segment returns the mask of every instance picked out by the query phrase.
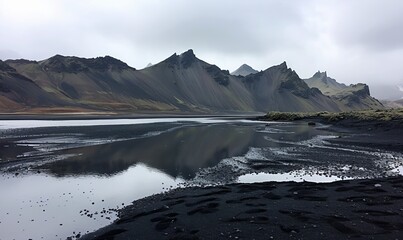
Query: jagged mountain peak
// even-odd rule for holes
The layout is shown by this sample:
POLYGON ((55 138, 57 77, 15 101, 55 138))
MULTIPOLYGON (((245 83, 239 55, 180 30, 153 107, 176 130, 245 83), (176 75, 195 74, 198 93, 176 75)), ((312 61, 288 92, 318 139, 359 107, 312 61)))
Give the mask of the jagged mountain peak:
POLYGON ((287 63, 284 61, 283 63, 270 67, 263 71, 264 72, 275 70, 285 71, 290 70, 291 73, 292 69, 290 68, 288 68, 287 63))
POLYGON ((322 72, 318 70, 312 77, 308 79, 304 79, 305 82, 311 87, 315 87, 319 89, 324 93, 331 93, 337 90, 339 90, 343 89, 347 87, 346 85, 338 82, 334 79, 330 77, 329 78, 326 71, 322 72))
POLYGON ((190 49, 186 51, 179 55, 182 57, 195 58, 196 58, 196 55, 195 55, 193 50, 191 49, 190 49))
MULTIPOLYGON (((332 83, 332 79, 327 77, 327 73, 318 71, 314 76, 313 82, 333 91, 326 94, 321 88, 310 88, 298 75, 293 69, 288 68, 286 61, 262 71, 242 77, 231 76, 227 70, 222 70, 218 67, 197 58, 192 49, 180 54, 174 54, 168 58, 152 67, 137 71, 126 70, 129 66, 125 63, 110 56, 91 58, 85 58, 57 55, 45 60, 37 62, 23 61, 14 61, 0 62, 0 68, 11 70, 14 68, 16 72, 0 71, 3 83, 3 93, 0 91, 4 96, 18 102, 18 107, 30 106, 34 107, 43 106, 78 106, 84 109, 94 109, 120 111, 172 111, 205 112, 262 111, 276 110, 283 111, 337 111, 345 109, 375 108, 382 105, 370 97, 368 87, 362 84, 346 87, 349 89, 332 90, 331 85, 322 83, 322 78, 332 83), (42 103, 29 101, 43 95, 48 96, 49 101, 42 103), (29 91, 25 91, 25 84, 30 82, 29 91), (36 89, 34 94, 30 94, 30 89, 36 89), (11 96, 10 91, 19 94, 11 96), (54 95, 46 95, 50 91, 54 95)), ((244 63, 240 68, 254 69, 244 63)))
POLYGON ((51 71, 62 72, 75 73, 88 71, 93 70, 101 71, 114 70, 135 69, 132 68, 122 61, 113 57, 107 55, 103 57, 89 58, 83 58, 72 56, 64 56, 58 54, 50 58, 42 61, 40 63, 44 68, 46 70, 51 71))
POLYGON ((312 77, 315 78, 327 78, 327 72, 326 71, 322 72, 318 70, 312 77))
POLYGON ((172 68, 175 67, 180 67, 180 66, 186 69, 187 68, 191 67, 193 63, 200 60, 197 58, 192 49, 187 50, 189 51, 184 52, 179 55, 176 53, 175 53, 168 58, 161 62, 161 63, 165 64, 169 64, 167 65, 172 68))
POLYGON ((248 76, 246 75, 257 73, 258 71, 254 69, 250 66, 246 64, 242 64, 240 67, 233 72, 231 74, 235 76, 248 76))
POLYGON ((349 87, 353 89, 358 93, 362 95, 365 95, 370 96, 370 92, 369 87, 367 84, 362 83, 359 83, 355 84, 351 84, 349 87))
POLYGON ((189 49, 189 50, 181 54, 180 57, 181 63, 184 68, 188 68, 189 67, 197 60, 198 60, 192 49, 189 49))
POLYGON ((279 65, 277 66, 280 68, 284 68, 288 69, 286 61, 285 61, 279 65))

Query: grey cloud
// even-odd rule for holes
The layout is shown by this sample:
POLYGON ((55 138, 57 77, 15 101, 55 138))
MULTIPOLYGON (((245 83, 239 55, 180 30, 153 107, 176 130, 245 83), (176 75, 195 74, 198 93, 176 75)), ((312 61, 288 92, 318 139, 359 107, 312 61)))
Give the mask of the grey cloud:
POLYGON ((402 13, 403 5, 403 1, 397 0, 387 0, 383 1, 373 0, 362 0, 350 1, 342 0, 334 3, 327 11, 335 11, 332 21, 334 21, 333 29, 330 30, 333 38, 346 47, 358 47, 365 48, 369 50, 379 51, 403 49, 403 31, 401 31, 403 24, 403 17, 402 13))
POLYGON ((120 0, 115 2, 90 0, 73 2, 65 0, 56 1, 48 0, 16 0, 10 1, 0 0, 0 57, 4 57, 6 51, 13 51, 19 53, 21 57, 40 60, 58 54, 92 57, 103 55, 111 55, 120 59, 137 68, 141 68, 150 62, 157 63, 175 52, 179 53, 191 48, 204 60, 226 69, 233 70, 243 63, 247 63, 258 69, 264 69, 272 65, 285 61, 303 77, 309 77, 318 70, 326 71, 340 82, 350 83, 357 82, 398 84, 402 85, 403 73, 399 64, 403 61, 403 31, 399 31, 403 23, 403 18, 399 12, 403 7, 403 2, 398 0, 377 1, 373 0, 335 0, 331 1, 311 0, 300 1, 250 0, 169 0, 148 0, 138 1, 120 0))

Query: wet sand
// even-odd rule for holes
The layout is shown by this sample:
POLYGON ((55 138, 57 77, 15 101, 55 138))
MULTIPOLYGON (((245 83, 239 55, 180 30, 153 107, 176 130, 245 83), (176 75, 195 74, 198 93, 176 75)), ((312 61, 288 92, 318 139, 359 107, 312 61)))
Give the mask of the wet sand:
POLYGON ((392 177, 381 179, 341 181, 331 183, 285 182, 281 183, 271 182, 247 184, 234 184, 216 187, 177 189, 165 194, 159 194, 136 201, 132 205, 121 210, 119 219, 112 224, 95 232, 85 236, 81 239, 263 239, 347 239, 352 238, 375 239, 400 239, 403 235, 403 177, 392 177))
MULTIPOLYGON (((140 200, 119 212, 120 218, 110 226, 89 235, 85 239, 115 239, 254 239, 287 238, 304 239, 322 239, 324 234, 331 239, 340 239, 358 236, 365 238, 394 239, 402 236, 401 229, 402 195, 401 178, 378 179, 384 177, 402 174, 401 158, 403 138, 400 122, 357 122, 349 120, 329 123, 318 120, 315 124, 309 123, 313 118, 291 124, 260 122, 256 125, 228 124, 160 123, 156 125, 111 125, 106 129, 101 126, 67 126, 48 129, 42 128, 8 130, 4 132, 2 159, 8 160, 0 164, 4 167, 15 164, 16 178, 31 171, 35 174, 49 173, 51 177, 84 176, 90 174, 113 175, 124 170, 137 163, 139 158, 147 165, 173 177, 182 176, 197 177, 183 186, 219 183, 224 186, 205 188, 191 188, 174 190, 166 195, 158 195, 140 200), (315 174, 357 178, 379 178, 374 182, 354 182, 325 184, 303 183, 290 183, 230 184, 237 181, 238 177, 256 173, 268 173, 279 174, 299 169, 304 171, 297 172, 304 175, 315 174), (65 160, 44 162, 47 158, 64 154, 77 156, 65 160), (21 153, 29 153, 25 157, 16 159, 21 153), (343 190, 342 186, 347 186, 349 190, 343 190), (353 212, 358 207, 359 212, 353 212)), ((59 209, 53 213, 63 217, 50 223, 62 224, 56 232, 62 239, 70 235, 72 239, 80 238, 82 234, 106 225, 85 225, 79 216, 70 216, 59 209), (78 219, 83 228, 71 227, 69 223, 78 219)), ((137 180, 123 181, 112 188, 124 185, 128 188, 111 196, 116 199, 124 195, 129 197, 121 202, 126 204, 153 193, 140 196, 130 195, 131 191, 137 193, 136 182, 150 190, 149 181, 135 173, 137 180)), ((81 199, 81 207, 76 209, 76 215, 82 209, 88 209, 86 198, 81 199)), ((18 232, 34 226, 30 223, 15 226, 18 232)), ((43 234, 53 225, 44 225, 40 236, 52 236, 43 234)), ((47 215, 41 214, 46 219, 51 218, 52 209, 46 209, 47 215)), ((103 186, 99 193, 107 195, 111 192, 103 186)), ((88 203, 101 201, 104 197, 98 199, 91 197, 88 203)), ((154 186, 159 189, 164 186, 159 182, 154 186)), ((2 224, 10 223, 11 218, 7 218, 2 224)), ((272 181, 276 178, 265 178, 264 181, 272 181)), ((31 234, 23 236, 37 238, 31 234)), ((16 221, 21 219, 17 212, 16 221)), ((24 220, 29 219, 24 212, 24 220)))
MULTIPOLYGON (((234 184, 214 187, 177 189, 165 194, 159 194, 136 201, 120 211, 118 220, 106 227, 85 236, 81 239, 348 239, 352 238, 373 239, 399 239, 403 237, 403 176, 386 178, 339 181, 331 183, 287 182, 280 183, 272 182, 245 184, 234 184)), ((332 124, 327 130, 346 134, 330 141, 344 145, 355 145, 403 152, 403 130, 401 122, 363 121, 343 120, 332 124)), ((329 124, 320 120, 310 119, 316 123, 329 124)))
MULTIPOLYGON (((387 121, 362 121, 345 119, 347 120, 337 121, 339 122, 329 123, 333 125, 327 130, 342 133, 344 132, 348 134, 348 137, 344 138, 333 139, 331 142, 345 144, 352 144, 357 146, 361 146, 373 148, 379 148, 388 150, 392 151, 403 152, 403 120, 387 121)), ((330 124, 325 122, 324 122, 326 124, 330 124)))

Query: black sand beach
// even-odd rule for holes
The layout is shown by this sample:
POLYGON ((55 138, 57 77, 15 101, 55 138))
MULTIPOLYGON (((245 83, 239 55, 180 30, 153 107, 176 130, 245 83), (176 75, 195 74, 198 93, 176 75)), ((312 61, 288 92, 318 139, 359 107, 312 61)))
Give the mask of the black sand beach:
POLYGON ((327 129, 331 131, 342 133, 344 132, 348 134, 348 137, 342 138, 332 139, 331 142, 343 144, 350 144, 360 146, 375 148, 379 148, 393 151, 402 152, 403 150, 403 120, 387 121, 362 121, 347 119, 345 120, 332 123, 331 122, 332 126, 327 129))
POLYGON ((11 211, 3 213, 5 221, 1 221, 2 227, 9 230, 1 235, 6 239, 42 238, 47 239, 98 239, 336 239, 360 238, 365 239, 399 239, 403 235, 402 152, 402 121, 360 120, 346 118, 338 121, 327 121, 313 118, 293 120, 289 123, 279 122, 237 122, 244 116, 214 118, 207 122, 195 120, 175 122, 173 118, 151 124, 132 124, 143 120, 129 121, 119 120, 105 127, 79 121, 71 126, 62 124, 57 127, 42 127, 39 121, 37 127, 25 129, 16 122, 10 122, 15 129, 3 129, 1 164, 3 170, 3 206, 11 211), (19 188, 19 192, 25 192, 38 184, 48 187, 38 194, 34 192, 16 201, 14 193, 4 189, 19 188), (251 183, 255 181, 303 181, 335 181, 341 179, 351 179, 347 181, 329 183, 281 182, 251 183), (29 215, 32 205, 30 201, 36 202, 39 213, 29 215), (113 215, 105 215, 103 209, 114 209, 113 215), (176 189, 164 194, 159 193, 179 186, 188 187, 176 189), (115 217, 115 209, 119 217, 111 223, 115 217))
MULTIPOLYGON (((289 182, 270 182, 246 184, 234 184, 214 187, 177 189, 165 194, 159 194, 136 201, 120 211, 119 219, 112 224, 86 236, 81 239, 246 239, 399 239, 403 238, 403 176, 386 178, 339 181, 331 183, 289 182)), ((327 130, 344 133, 346 135, 330 141, 340 144, 348 144, 385 149, 402 152, 402 122, 366 121, 357 121, 345 120, 334 123, 327 130)), ((325 123, 317 119, 316 123, 325 123)))
POLYGON ((352 238, 367 239, 400 239, 403 235, 403 176, 381 179, 342 181, 322 184, 303 182, 304 183, 287 182, 279 183, 271 182, 248 184, 238 184, 216 187, 177 189, 166 194, 155 195, 135 202, 121 211, 119 220, 100 230, 83 237, 82 239, 222 239, 348 239, 352 238))

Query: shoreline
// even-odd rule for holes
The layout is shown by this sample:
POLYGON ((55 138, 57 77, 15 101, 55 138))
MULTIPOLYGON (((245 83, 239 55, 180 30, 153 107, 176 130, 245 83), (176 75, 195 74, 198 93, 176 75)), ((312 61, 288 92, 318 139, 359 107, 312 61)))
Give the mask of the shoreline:
POLYGON ((403 235, 403 176, 378 179, 346 180, 329 183, 291 182, 270 182, 246 184, 235 184, 213 187, 199 187, 176 189, 169 192, 155 195, 135 201, 129 206, 119 211, 119 219, 110 225, 84 236, 79 239, 117 239, 271 239, 345 239, 359 237, 367 239, 397 239, 403 235))
POLYGON ((110 119, 123 119, 160 118, 201 118, 205 117, 232 118, 239 118, 254 119, 260 116, 264 115, 264 113, 231 113, 209 114, 202 114, 188 113, 184 112, 185 113, 121 113, 76 113, 68 114, 64 113, 58 114, 8 114, 0 113, 0 120, 87 120, 110 119))
MULTIPOLYGON (((239 183, 209 187, 196 187, 175 189, 169 192, 150 196, 136 201, 120 211, 120 216, 114 223, 82 237, 80 233, 70 239, 222 239, 297 239, 342 239, 361 237, 372 239, 397 238, 403 235, 403 224, 399 224, 403 216, 403 176, 385 178, 339 181, 330 183, 288 182, 239 183)), ((368 121, 359 121, 352 119, 343 119, 331 122, 318 118, 291 120, 316 128, 336 133, 339 137, 326 140, 341 145, 351 144, 364 147, 389 150, 403 153, 403 129, 401 122, 372 120, 368 121)), ((152 115, 112 115, 105 119, 127 118, 131 119, 148 118, 210 118, 261 120, 259 116, 243 115, 173 115, 152 115)), ((104 119, 106 115, 64 116, 59 115, 47 120, 65 120, 104 119)), ((37 116, 40 121, 43 116, 37 116)), ((31 120, 31 116, 24 116, 31 120)))
MULTIPOLYGON (((111 224, 92 233, 85 235, 82 239, 192 239, 346 239, 360 237, 367 239, 397 239, 403 235, 403 176, 385 178, 335 181, 330 183, 292 182, 269 182, 245 184, 239 183, 221 186, 181 188, 134 201, 132 205, 120 210, 118 219, 111 224)), ((338 138, 330 139, 332 143, 356 145, 403 152, 403 128, 400 120, 395 122, 371 120, 367 121, 359 121, 352 119, 343 119, 331 122, 318 118, 297 119, 316 128, 317 124, 329 125, 324 130, 343 134, 338 138)), ((259 117, 257 120, 266 120, 259 117)))

